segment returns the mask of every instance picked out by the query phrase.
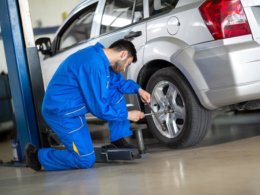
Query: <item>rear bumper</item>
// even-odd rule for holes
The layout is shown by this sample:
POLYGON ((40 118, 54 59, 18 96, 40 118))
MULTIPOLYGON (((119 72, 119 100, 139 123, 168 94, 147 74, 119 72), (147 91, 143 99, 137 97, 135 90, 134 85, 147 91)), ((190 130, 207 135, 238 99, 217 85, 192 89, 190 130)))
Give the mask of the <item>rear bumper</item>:
MULTIPOLYGON (((193 60, 195 65, 203 79, 207 85, 207 88, 197 88, 199 91, 199 97, 203 105, 209 109, 217 108, 245 101, 260 99, 260 47, 259 43, 253 40, 251 36, 244 36, 220 41, 216 41, 193 46, 194 51, 193 60)), ((193 80, 193 85, 198 86, 196 83, 196 79, 193 80)))
POLYGON ((229 105, 252 100, 260 99, 260 80, 259 82, 255 82, 242 85, 219 89, 214 89, 203 92, 201 93, 205 93, 205 95, 213 105, 217 108, 229 105))

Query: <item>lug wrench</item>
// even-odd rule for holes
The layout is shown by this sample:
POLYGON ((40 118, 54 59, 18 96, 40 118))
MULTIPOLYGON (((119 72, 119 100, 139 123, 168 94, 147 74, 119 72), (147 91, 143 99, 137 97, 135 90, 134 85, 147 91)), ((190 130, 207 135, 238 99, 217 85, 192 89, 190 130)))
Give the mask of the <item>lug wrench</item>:
POLYGON ((163 125, 165 124, 162 124, 158 116, 157 115, 157 114, 166 113, 164 112, 160 112, 156 113, 153 109, 151 105, 149 103, 145 105, 148 105, 151 110, 151 113, 148 113, 144 115, 146 116, 150 116, 151 115, 155 116, 155 117, 157 121, 160 125, 163 131, 166 131, 167 130, 165 126, 163 125))
POLYGON ((148 113, 144 114, 144 116, 148 116, 161 114, 165 113, 163 110, 162 112, 152 113, 148 113))

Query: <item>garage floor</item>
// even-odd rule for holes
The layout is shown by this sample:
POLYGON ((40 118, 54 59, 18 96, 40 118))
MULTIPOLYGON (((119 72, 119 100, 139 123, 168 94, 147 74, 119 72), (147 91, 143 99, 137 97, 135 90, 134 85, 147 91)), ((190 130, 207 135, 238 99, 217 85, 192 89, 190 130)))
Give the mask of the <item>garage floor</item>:
MULTIPOLYGON (((0 167, 0 195, 15 195, 19 194, 28 195, 56 195, 60 194, 65 195, 87 195, 109 194, 114 195, 142 195, 147 194, 152 195, 165 194, 192 195, 196 194, 201 195, 241 195, 249 195, 260 194, 260 114, 254 114, 254 115, 221 117, 214 120, 213 126, 202 143, 198 147, 181 150, 171 150, 161 146, 153 139, 145 139, 150 153, 144 158, 134 162, 103 164, 96 164, 95 168, 87 170, 77 170, 54 172, 36 172, 24 167, 20 168, 0 167)), ((7 153, 10 147, 10 141, 0 142, 0 158, 8 158, 9 153, 7 153)), ((91 126, 92 131, 102 126, 91 126)))

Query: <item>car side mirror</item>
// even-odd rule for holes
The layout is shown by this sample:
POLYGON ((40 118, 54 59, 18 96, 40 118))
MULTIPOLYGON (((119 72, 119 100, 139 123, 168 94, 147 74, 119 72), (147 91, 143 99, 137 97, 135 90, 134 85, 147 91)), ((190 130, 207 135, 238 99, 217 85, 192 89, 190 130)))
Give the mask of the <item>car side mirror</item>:
POLYGON ((51 44, 51 42, 50 38, 46 37, 41 38, 37 39, 35 43, 37 47, 37 50, 43 54, 44 55, 52 55, 51 44))

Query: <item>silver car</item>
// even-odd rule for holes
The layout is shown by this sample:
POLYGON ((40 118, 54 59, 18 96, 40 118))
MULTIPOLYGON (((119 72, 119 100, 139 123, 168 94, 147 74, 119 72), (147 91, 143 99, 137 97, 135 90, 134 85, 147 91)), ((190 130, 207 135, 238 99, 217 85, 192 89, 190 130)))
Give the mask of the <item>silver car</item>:
POLYGON ((129 103, 138 107, 148 113, 152 110, 158 114, 146 118, 149 128, 155 137, 163 143, 171 147, 186 147, 195 145, 203 139, 210 125, 212 111, 217 109, 242 110, 260 109, 260 0, 98 0, 90 0, 82 2, 73 9, 66 21, 58 30, 52 42, 47 38, 41 38, 36 41, 39 49, 45 56, 42 67, 45 88, 56 69, 66 57, 80 49, 100 42, 106 47, 118 39, 123 38, 131 40, 135 45, 137 50, 138 62, 130 66, 125 75, 126 79, 133 79, 152 94, 151 108, 140 103, 137 96, 128 96, 129 103))

